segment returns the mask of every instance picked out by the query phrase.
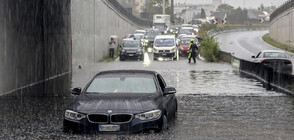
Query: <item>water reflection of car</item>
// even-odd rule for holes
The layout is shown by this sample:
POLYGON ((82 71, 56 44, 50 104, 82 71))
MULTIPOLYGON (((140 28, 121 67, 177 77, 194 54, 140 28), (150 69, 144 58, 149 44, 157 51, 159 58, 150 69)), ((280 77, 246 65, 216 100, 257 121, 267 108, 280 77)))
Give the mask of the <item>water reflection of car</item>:
POLYGON ((187 55, 189 50, 189 46, 191 42, 190 39, 184 38, 183 40, 182 38, 179 44, 179 54, 182 56, 187 55))
POLYGON ((81 88, 75 88, 72 90, 72 94, 78 95, 75 101, 69 106, 65 112, 63 127, 65 132, 81 132, 104 133, 128 133, 139 132, 145 130, 150 130, 161 131, 168 128, 168 122, 172 121, 176 116, 177 110, 177 100, 175 94, 177 89, 170 87, 168 87, 161 75, 156 72, 139 70, 119 70, 117 71, 106 71, 98 73, 87 85, 83 91, 81 88))
POLYGON ((123 61, 127 59, 136 59, 143 60, 144 56, 142 48, 141 42, 140 40, 136 40, 132 38, 127 38, 129 39, 124 39, 122 42, 120 49, 120 53, 119 58, 120 61, 123 61))
POLYGON ((253 60, 253 62, 258 63, 264 64, 265 65, 273 69, 275 71, 273 72, 286 73, 292 73, 292 63, 288 56, 284 51, 270 50, 264 50, 266 51, 259 52, 257 56, 252 56, 253 60))
POLYGON ((163 58, 169 58, 176 59, 177 57, 177 52, 178 50, 176 45, 175 36, 173 35, 159 35, 161 36, 157 36, 155 39, 153 47, 154 59, 163 58))

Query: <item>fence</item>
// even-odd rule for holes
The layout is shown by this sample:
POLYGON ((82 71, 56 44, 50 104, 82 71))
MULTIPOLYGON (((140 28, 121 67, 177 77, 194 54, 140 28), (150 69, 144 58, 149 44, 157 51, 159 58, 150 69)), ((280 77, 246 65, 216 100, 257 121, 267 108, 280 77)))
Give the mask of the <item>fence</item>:
POLYGON ((285 11, 293 7, 294 7, 294 0, 290 0, 286 2, 275 10, 271 15, 270 18, 271 21, 277 17, 279 15, 285 11))
POLYGON ((142 19, 135 16, 131 13, 126 10, 119 2, 116 1, 118 0, 106 0, 106 2, 107 2, 113 6, 118 12, 126 17, 131 21, 136 24, 140 26, 151 27, 152 25, 152 21, 142 19))

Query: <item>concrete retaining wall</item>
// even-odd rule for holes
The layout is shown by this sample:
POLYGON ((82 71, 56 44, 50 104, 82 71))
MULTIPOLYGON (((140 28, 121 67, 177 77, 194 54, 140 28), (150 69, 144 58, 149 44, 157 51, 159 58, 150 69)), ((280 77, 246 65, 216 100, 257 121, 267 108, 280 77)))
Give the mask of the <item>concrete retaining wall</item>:
POLYGON ((136 29, 143 28, 139 25, 137 25, 129 21, 124 16, 119 14, 113 7, 104 0, 71 0, 71 5, 72 21, 71 19, 72 27, 72 33, 73 61, 74 69, 76 65, 81 65, 98 62, 100 60, 106 55, 108 54, 108 44, 111 35, 117 35, 120 41, 117 43, 120 43, 122 37, 129 33, 133 33, 136 29))
POLYGON ((289 45, 290 44, 293 48, 294 46, 294 7, 282 13, 278 16, 271 20, 269 31, 270 33, 270 37, 276 41, 281 43, 289 45))
POLYGON ((70 0, 31 0, 27 1, 15 0, 1 0, 0 3, 0 83, 0 95, 34 96, 40 97, 47 96, 56 96, 64 94, 68 91, 71 77, 71 37, 70 0))

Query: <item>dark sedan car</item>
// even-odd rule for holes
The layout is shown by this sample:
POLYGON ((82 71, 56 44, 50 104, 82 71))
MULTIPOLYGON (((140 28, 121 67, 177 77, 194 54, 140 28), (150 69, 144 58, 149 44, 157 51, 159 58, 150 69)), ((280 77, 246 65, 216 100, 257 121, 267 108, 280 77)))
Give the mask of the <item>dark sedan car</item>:
POLYGON ((83 91, 79 88, 73 89, 72 94, 79 95, 73 103, 68 108, 65 112, 63 127, 65 132, 75 132, 114 133, 128 133, 139 132, 145 130, 150 130, 161 131, 167 129, 169 121, 173 120, 176 116, 177 110, 177 100, 175 95, 176 91, 175 88, 167 87, 165 82, 161 75, 153 71, 133 70, 121 70, 119 71, 106 71, 98 73, 88 84, 83 91))
POLYGON ((144 58, 143 50, 142 45, 140 40, 131 38, 127 38, 129 39, 124 39, 122 42, 121 48, 120 49, 120 53, 119 57, 120 61, 123 61, 127 59, 136 59, 143 60, 144 58))

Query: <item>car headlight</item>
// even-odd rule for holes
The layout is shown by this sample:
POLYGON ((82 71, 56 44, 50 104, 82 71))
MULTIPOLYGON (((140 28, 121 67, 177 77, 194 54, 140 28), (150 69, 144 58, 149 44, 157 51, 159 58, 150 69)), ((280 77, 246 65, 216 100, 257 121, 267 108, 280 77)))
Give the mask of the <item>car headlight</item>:
POLYGON ((176 47, 174 48, 171 49, 172 52, 176 51, 176 47))
POLYGON ((184 48, 182 47, 180 47, 180 50, 184 50, 184 48))
POLYGON ((127 51, 123 49, 121 52, 124 53, 127 51))
POLYGON ((137 118, 141 120, 148 120, 155 119, 161 116, 161 110, 152 110, 154 111, 144 112, 146 113, 137 114, 136 113, 135 118, 137 118))
POLYGON ((159 50, 155 48, 154 49, 153 47, 153 51, 156 52, 159 50))
POLYGON ((70 110, 66 110, 65 113, 65 117, 73 120, 80 120, 87 117, 86 116, 86 115, 75 112, 70 110))

